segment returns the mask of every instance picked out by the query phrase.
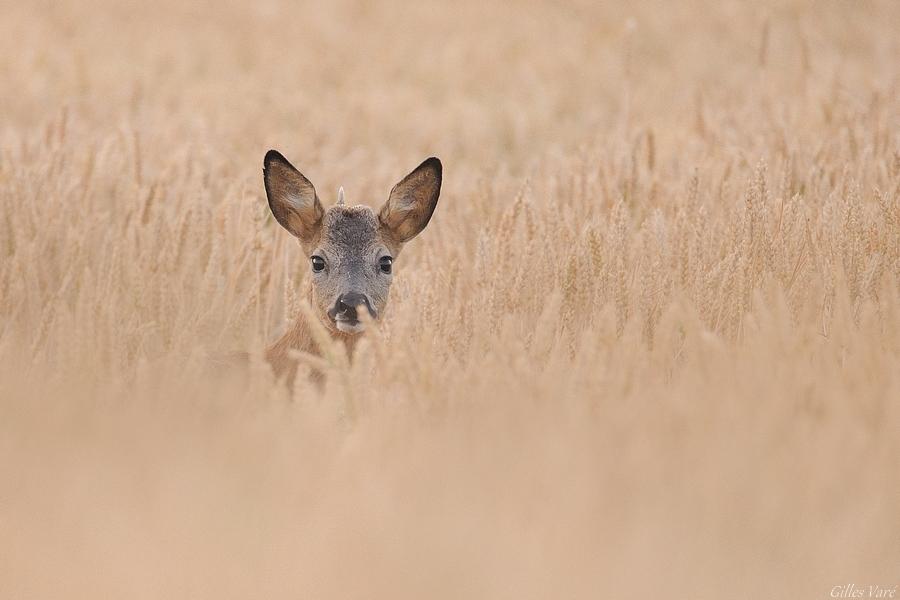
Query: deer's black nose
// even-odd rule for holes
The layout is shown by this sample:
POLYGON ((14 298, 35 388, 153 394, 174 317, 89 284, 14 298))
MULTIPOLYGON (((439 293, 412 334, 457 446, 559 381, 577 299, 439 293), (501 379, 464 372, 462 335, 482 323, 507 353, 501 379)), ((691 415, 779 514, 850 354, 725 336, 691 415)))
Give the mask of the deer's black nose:
POLYGON ((346 319, 353 320, 357 320, 357 307, 361 306, 365 306, 369 313, 373 318, 376 316, 367 297, 363 294, 357 293, 346 293, 339 296, 336 302, 334 309, 335 317, 340 316, 346 319))

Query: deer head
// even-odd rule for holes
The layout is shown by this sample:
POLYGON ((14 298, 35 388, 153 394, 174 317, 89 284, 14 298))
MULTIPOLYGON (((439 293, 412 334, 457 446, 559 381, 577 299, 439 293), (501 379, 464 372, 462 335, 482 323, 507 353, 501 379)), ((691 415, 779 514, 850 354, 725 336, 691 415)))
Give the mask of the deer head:
POLYGON ((358 311, 365 310, 375 320, 381 316, 387 304, 395 260, 405 244, 425 228, 434 212, 441 188, 442 166, 437 158, 429 158, 393 187, 386 202, 377 213, 367 206, 344 207, 342 189, 338 203, 325 211, 312 184, 277 151, 271 149, 264 158, 264 180, 269 206, 277 222, 299 240, 309 264, 311 287, 311 301, 314 311, 327 329, 336 335, 354 336, 364 330, 358 311))

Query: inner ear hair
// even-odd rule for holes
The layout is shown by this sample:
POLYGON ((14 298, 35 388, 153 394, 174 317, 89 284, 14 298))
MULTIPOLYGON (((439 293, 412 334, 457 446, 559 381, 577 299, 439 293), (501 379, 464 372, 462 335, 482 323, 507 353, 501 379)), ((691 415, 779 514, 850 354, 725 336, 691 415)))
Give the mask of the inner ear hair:
POLYGON ((285 157, 275 150, 269 150, 264 159, 264 181, 268 202, 273 215, 282 227, 303 241, 308 241, 314 237, 320 227, 324 211, 312 183, 295 168, 285 157))
POLYGON ((432 156, 421 164, 392 188, 389 198, 379 213, 379 219, 382 224, 398 242, 405 243, 414 237, 426 227, 435 209, 440 193, 442 178, 442 166, 440 160, 432 156))

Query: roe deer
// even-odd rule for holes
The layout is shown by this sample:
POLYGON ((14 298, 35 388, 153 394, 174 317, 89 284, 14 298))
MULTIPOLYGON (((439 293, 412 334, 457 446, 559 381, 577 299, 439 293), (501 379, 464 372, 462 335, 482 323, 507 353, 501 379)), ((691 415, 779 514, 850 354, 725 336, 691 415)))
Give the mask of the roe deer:
MULTIPOLYGON (((345 342, 349 353, 365 325, 358 317, 358 310, 366 310, 372 319, 379 319, 385 308, 392 279, 393 263, 404 245, 426 227, 435 209, 441 189, 442 165, 438 158, 430 157, 394 186, 386 202, 377 214, 367 206, 344 207, 342 188, 337 203, 325 211, 312 184, 277 151, 271 149, 264 158, 264 183, 270 209, 278 223, 298 239, 308 261, 310 270, 306 293, 314 314, 333 337, 345 342)), ((291 349, 319 353, 302 314, 281 338, 266 350, 266 357, 279 378, 285 377, 290 386, 296 374, 297 364, 289 355, 291 349)))

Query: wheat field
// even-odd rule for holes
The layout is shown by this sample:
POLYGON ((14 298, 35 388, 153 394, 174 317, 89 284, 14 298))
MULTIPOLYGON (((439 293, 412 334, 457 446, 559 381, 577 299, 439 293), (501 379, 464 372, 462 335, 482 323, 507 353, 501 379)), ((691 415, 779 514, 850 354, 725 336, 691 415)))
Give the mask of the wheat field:
POLYGON ((900 583, 900 4, 892 1, 686 2, 671 3, 513 2, 123 2, 0 2, 0 597, 12 599, 307 598, 831 598, 853 586, 871 596, 900 583), (433 221, 398 259, 388 314, 348 358, 337 347, 302 363, 326 372, 324 385, 301 375, 292 391, 274 378, 261 353, 304 308, 308 259, 269 213, 262 183, 262 156, 277 147, 313 181, 327 207, 342 184, 349 204, 381 205, 392 185, 428 155, 443 159, 444 186, 433 221), (223 364, 217 357, 249 351, 248 365, 223 364))

